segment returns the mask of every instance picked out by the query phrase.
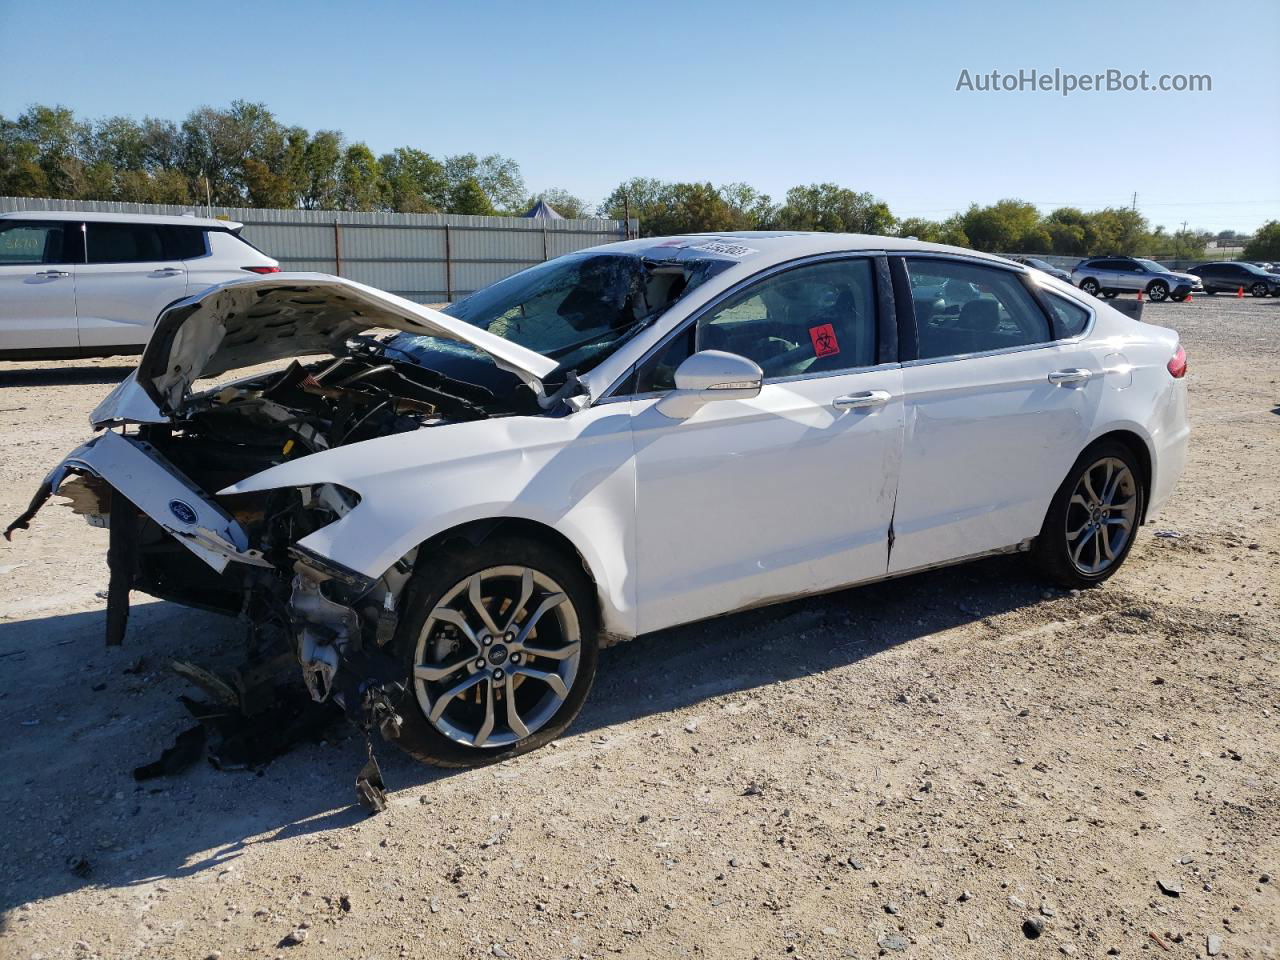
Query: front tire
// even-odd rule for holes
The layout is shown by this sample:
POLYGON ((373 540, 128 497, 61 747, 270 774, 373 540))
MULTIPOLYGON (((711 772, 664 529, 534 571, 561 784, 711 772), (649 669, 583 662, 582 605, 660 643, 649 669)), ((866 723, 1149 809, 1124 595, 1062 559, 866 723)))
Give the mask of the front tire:
POLYGON ((1092 278, 1087 278, 1080 283, 1080 289, 1087 294, 1091 296, 1098 296, 1100 291, 1100 287, 1097 281, 1092 278))
POLYGON ((1081 455, 1055 494, 1034 547, 1035 558, 1044 575, 1058 585, 1073 588, 1093 586, 1109 578, 1125 560, 1133 544, 1145 503, 1145 493, 1140 468, 1131 450, 1118 441, 1104 441, 1089 448, 1081 455))
POLYGON ((579 559, 540 541, 496 535, 477 545, 444 546, 415 573, 395 641, 408 688, 399 706, 403 726, 396 744, 420 762, 447 767, 467 767, 504 759, 534 750, 559 736, 576 718, 592 685, 598 660, 598 620, 595 590, 579 559))
POLYGON ((1156 302, 1161 302, 1169 297, 1169 286, 1162 281, 1157 280, 1152 282, 1149 286, 1147 291, 1149 299, 1156 302))
POLYGON ((1252 296, 1259 298, 1266 297, 1268 294, 1268 288, 1266 284, 1260 282, 1254 284, 1251 289, 1252 296))

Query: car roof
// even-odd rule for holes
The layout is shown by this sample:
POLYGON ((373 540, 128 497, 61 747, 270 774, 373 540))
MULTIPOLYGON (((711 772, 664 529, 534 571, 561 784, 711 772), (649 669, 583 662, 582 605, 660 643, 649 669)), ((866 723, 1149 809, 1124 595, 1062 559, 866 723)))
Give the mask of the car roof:
POLYGON ((162 215, 60 210, 55 211, 29 210, 0 213, 0 219, 17 219, 51 221, 143 223, 181 225, 236 230, 244 225, 234 221, 183 215, 162 215))
POLYGON ((939 253, 983 260, 1010 266, 1012 261, 995 255, 964 248, 895 237, 861 234, 783 231, 730 231, 645 238, 611 243, 588 249, 593 253, 623 253, 653 257, 661 256, 663 251, 706 250, 709 256, 722 256, 743 264, 750 263, 753 269, 798 258, 829 253, 879 251, 890 253, 939 253))

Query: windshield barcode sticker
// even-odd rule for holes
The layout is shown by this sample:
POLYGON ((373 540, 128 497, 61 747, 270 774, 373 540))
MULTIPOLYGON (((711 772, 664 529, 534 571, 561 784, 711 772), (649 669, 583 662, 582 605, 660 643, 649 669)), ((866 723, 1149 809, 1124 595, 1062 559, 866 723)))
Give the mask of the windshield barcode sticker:
POLYGON ((692 249, 715 253, 731 257, 738 258, 757 252, 756 249, 741 244, 718 240, 715 240, 692 247, 692 249))

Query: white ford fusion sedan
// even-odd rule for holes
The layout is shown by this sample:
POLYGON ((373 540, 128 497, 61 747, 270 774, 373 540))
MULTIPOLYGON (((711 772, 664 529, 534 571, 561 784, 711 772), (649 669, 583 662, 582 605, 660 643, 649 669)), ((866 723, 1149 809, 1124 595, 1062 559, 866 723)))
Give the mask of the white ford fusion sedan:
POLYGON ((288 273, 223 284, 165 310, 136 370, 91 415, 97 434, 59 463, 10 530, 24 528, 52 493, 110 533, 108 643, 123 637, 131 589, 245 619, 253 655, 282 650, 295 660, 314 699, 331 699, 423 761, 459 766, 529 750, 559 735, 581 709, 603 644, 703 618, 998 553, 1028 551, 1056 583, 1083 587, 1107 579, 1127 557, 1139 528, 1167 498, 1183 467, 1188 438, 1184 353, 1174 331, 1138 322, 1044 273, 975 252, 880 236, 746 233, 637 240, 593 248, 531 267, 439 312, 337 277, 288 273), (234 379, 223 375, 273 360, 277 366, 234 379))

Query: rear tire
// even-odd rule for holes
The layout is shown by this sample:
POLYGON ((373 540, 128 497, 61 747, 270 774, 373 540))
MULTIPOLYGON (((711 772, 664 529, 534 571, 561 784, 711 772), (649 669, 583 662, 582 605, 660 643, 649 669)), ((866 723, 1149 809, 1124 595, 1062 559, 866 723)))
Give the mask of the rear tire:
POLYGON ((1118 441, 1108 440, 1095 444, 1082 453, 1054 495, 1034 548, 1034 558, 1045 576, 1057 585, 1073 588, 1093 586, 1109 578, 1122 564, 1131 550, 1143 512, 1146 494, 1142 472, 1131 449, 1118 441))
POLYGON ((578 715, 594 680, 599 651, 596 591, 578 558, 540 541, 496 535, 477 545, 444 545, 412 576, 408 600, 394 640, 408 688, 398 707, 403 726, 395 744, 420 762, 445 767, 470 767, 498 761, 537 749, 559 736, 578 715), (473 604, 472 581, 478 582, 483 613, 473 604))

